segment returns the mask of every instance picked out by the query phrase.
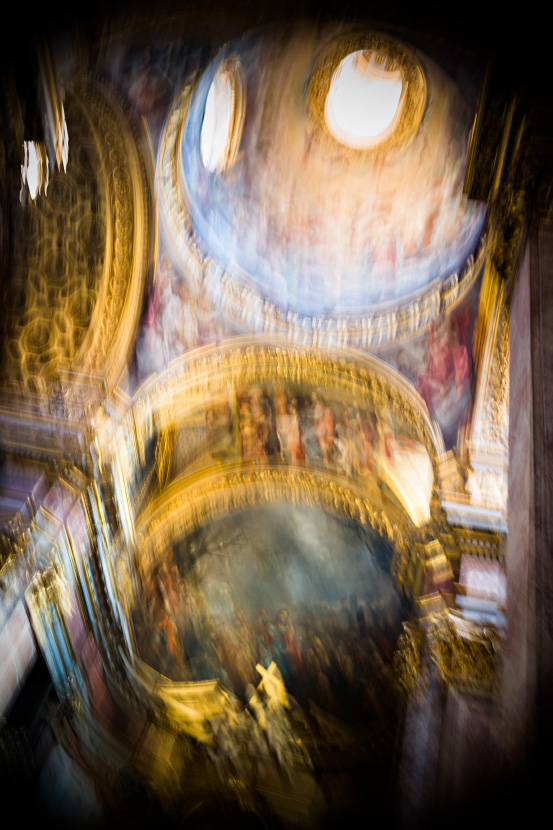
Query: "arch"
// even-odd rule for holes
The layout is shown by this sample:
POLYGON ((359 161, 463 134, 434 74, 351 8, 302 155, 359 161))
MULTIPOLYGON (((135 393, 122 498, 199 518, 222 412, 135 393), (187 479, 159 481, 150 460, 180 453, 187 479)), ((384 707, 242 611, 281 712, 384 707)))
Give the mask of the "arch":
POLYGON ((78 371, 103 376, 109 390, 118 382, 126 369, 133 347, 140 316, 147 271, 155 250, 155 223, 151 222, 152 207, 147 161, 141 150, 134 126, 128 119, 113 89, 104 80, 86 75, 80 80, 77 91, 81 108, 86 114, 90 129, 103 161, 103 171, 109 196, 106 208, 108 213, 105 263, 96 306, 86 335, 76 356, 73 368, 78 371))
MULTIPOLYGON (((140 457, 152 432, 175 431, 195 417, 199 425, 205 424, 209 407, 217 395, 233 396, 234 420, 240 420, 235 389, 262 388, 295 388, 336 401, 336 405, 360 411, 374 418, 380 448, 371 474, 388 485, 415 524, 420 526, 430 519, 430 500, 436 479, 437 459, 444 449, 439 427, 431 421, 424 402, 409 383, 397 372, 378 359, 350 350, 328 353, 317 350, 284 349, 261 340, 255 344, 244 338, 234 338, 220 346, 202 347, 178 359, 161 375, 151 378, 138 390, 125 418, 126 433, 136 435, 136 457, 140 457)), ((335 473, 345 481, 357 478, 344 462, 336 465, 335 473)), ((203 445, 204 433, 199 432, 198 453, 203 445)), ((304 458, 300 465, 311 469, 314 465, 304 458)), ((132 475, 132 459, 125 464, 132 475)), ((203 465, 219 469, 218 463, 203 465)), ((245 452, 241 457, 244 462, 248 458, 245 452)))
POLYGON ((202 524, 230 511, 238 511, 254 505, 278 502, 322 507, 325 511, 340 514, 371 527, 390 542, 400 548, 403 544, 402 526, 414 527, 408 517, 395 500, 386 497, 376 488, 366 489, 324 470, 307 470, 289 467, 270 468, 247 467, 231 465, 195 479, 184 476, 174 481, 138 518, 136 524, 138 551, 150 550, 148 554, 154 557, 162 552, 168 538, 180 537, 202 524))
MULTIPOLYGON (((169 486, 136 520, 137 541, 132 564, 139 593, 125 596, 123 605, 132 612, 133 650, 125 668, 143 694, 161 712, 167 726, 204 742, 210 742, 210 720, 232 712, 237 689, 224 683, 216 668, 211 675, 195 663, 195 651, 210 635, 195 628, 194 644, 183 639, 187 630, 178 597, 191 596, 199 573, 211 574, 210 583, 220 585, 213 567, 224 552, 236 566, 226 571, 229 581, 245 563, 253 586, 248 595, 248 617, 278 603, 290 592, 275 589, 274 573, 283 574, 282 583, 289 586, 294 579, 294 603, 303 630, 312 614, 313 626, 340 625, 335 616, 344 584, 351 583, 346 595, 363 617, 363 624, 354 616, 347 625, 365 625, 364 608, 377 608, 395 598, 394 613, 402 613, 398 589, 389 591, 395 577, 391 559, 376 564, 384 549, 386 557, 406 544, 402 531, 411 532, 414 528, 400 506, 376 490, 369 495, 361 488, 348 484, 327 472, 292 469, 246 468, 235 465, 192 481, 184 475, 169 486), (181 542, 194 538, 212 523, 240 520, 248 521, 247 513, 277 503, 281 522, 286 508, 286 526, 289 519, 289 508, 315 508, 373 529, 375 533, 355 533, 350 522, 338 523, 339 536, 331 522, 314 542, 305 560, 317 578, 314 583, 304 581, 305 573, 293 549, 290 554, 286 545, 272 547, 277 539, 271 517, 268 525, 263 524, 261 566, 252 552, 240 534, 239 542, 227 536, 227 523, 222 538, 225 549, 204 548, 216 556, 181 557, 176 551, 181 542), (184 677, 172 672, 165 655, 187 666, 184 677), (159 641, 164 654, 159 666, 147 643, 159 641), (329 595, 321 587, 333 562, 330 573, 338 575, 329 595), (167 591, 161 612, 155 587, 162 581, 167 591), (154 634, 158 612, 165 639, 154 634), (327 548, 313 557, 323 539, 332 539, 327 548), (175 582, 178 557, 183 579, 175 582), (148 624, 140 618, 147 612, 148 624)), ((217 605, 210 604, 210 589, 205 590, 205 618, 220 626, 217 605)), ((297 517, 300 524, 289 529, 292 541, 299 525, 305 532, 306 513, 304 509, 297 517)), ((273 671, 268 662, 255 666, 259 674, 273 671)), ((198 607, 192 602, 187 611, 193 621, 197 619, 198 607)), ((235 596, 231 607, 240 609, 235 596)), ((289 667, 291 684, 295 671, 289 667)))

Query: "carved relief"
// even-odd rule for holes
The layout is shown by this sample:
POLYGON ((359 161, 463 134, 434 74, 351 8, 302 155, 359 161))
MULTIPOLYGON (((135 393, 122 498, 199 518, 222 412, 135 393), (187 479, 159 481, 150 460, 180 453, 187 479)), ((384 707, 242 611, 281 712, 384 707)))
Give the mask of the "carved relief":
POLYGON ((445 683, 452 685, 466 693, 485 696, 492 696, 498 688, 498 673, 501 644, 496 628, 491 627, 483 628, 460 618, 449 617, 435 617, 431 620, 427 635, 432 659, 445 683))

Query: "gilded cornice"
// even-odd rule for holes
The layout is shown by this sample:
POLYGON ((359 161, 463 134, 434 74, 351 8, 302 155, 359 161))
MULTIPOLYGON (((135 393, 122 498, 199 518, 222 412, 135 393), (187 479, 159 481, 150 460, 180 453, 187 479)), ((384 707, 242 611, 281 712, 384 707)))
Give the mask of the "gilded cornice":
POLYGON ((385 497, 376 486, 369 490, 323 470, 306 470, 290 467, 279 468, 235 465, 225 468, 219 465, 196 480, 192 477, 184 477, 176 480, 155 500, 137 520, 136 527, 138 550, 149 550, 155 557, 163 553, 169 543, 183 537, 192 530, 228 512, 239 512, 255 505, 277 502, 299 505, 317 506, 326 511, 338 513, 370 526, 399 549, 404 545, 403 526, 410 521, 396 502, 385 497))
POLYGON ((394 667, 400 693, 407 697, 422 694, 428 688, 432 674, 436 673, 446 688, 452 688, 467 696, 490 699, 497 695, 500 687, 500 673, 502 641, 498 631, 493 626, 483 627, 447 612, 432 615, 421 624, 403 623, 404 633, 400 636, 394 659, 394 667))
POLYGON ((496 560, 503 564, 505 553, 504 545, 505 541, 505 535, 494 531, 477 530, 472 528, 455 527, 454 534, 456 542, 460 555, 466 554, 492 560, 496 560))

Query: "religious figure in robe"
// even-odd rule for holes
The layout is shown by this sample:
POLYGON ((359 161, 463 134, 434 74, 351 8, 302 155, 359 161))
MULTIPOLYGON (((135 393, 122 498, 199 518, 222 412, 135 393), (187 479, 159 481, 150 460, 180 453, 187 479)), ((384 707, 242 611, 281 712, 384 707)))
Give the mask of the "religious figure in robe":
POLYGON ((416 383, 417 389, 426 402, 431 416, 437 420, 442 430, 447 445, 455 442, 459 422, 470 400, 471 374, 471 359, 468 347, 468 314, 444 321, 440 326, 432 326, 429 337, 427 364, 418 373, 416 383))

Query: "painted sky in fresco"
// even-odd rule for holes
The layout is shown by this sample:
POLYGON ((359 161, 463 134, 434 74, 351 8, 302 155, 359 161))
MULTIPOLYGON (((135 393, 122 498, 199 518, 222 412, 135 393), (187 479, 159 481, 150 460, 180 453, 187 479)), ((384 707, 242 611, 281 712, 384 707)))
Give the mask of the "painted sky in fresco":
POLYGON ((369 154, 352 153, 338 144, 322 144, 309 128, 305 90, 313 62, 328 41, 328 34, 320 35, 309 29, 271 38, 254 34, 232 44, 212 62, 199 81, 191 101, 182 139, 182 167, 190 198, 193 221, 205 249, 251 278, 258 289, 284 308, 309 314, 336 312, 396 301, 459 269, 474 246, 482 227, 484 208, 462 196, 467 144, 474 108, 466 104, 454 82, 430 60, 420 57, 428 81, 428 100, 421 127, 411 144, 378 160, 369 154), (230 172, 218 176, 208 172, 201 161, 200 138, 205 103, 218 63, 230 52, 239 54, 246 78, 246 115, 238 159, 230 172))

